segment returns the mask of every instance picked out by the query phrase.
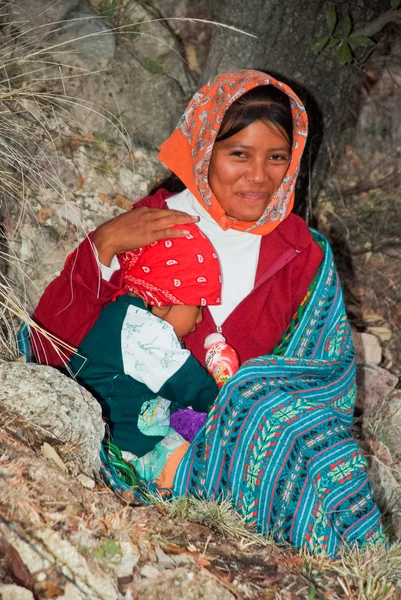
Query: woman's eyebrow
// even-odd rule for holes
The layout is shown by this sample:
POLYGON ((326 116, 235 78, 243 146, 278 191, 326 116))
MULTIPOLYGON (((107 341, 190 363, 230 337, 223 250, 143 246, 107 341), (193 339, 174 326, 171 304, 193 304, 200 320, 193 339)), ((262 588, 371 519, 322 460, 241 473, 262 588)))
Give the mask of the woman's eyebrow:
MULTIPOLYGON (((257 146, 248 145, 240 143, 233 142, 229 142, 224 146, 229 149, 231 148, 252 149, 256 147, 257 146)), ((284 146, 275 148, 268 148, 269 152, 276 151, 289 151, 289 145, 284 146)))

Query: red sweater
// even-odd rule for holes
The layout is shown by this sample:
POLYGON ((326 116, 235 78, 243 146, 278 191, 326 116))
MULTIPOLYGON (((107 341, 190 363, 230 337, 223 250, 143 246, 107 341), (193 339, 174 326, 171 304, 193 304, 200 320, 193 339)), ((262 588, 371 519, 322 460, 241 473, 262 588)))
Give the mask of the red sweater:
MULTIPOLYGON (((241 362, 271 352, 281 337, 304 296, 323 257, 322 251, 313 240, 306 223, 299 217, 291 213, 274 231, 262 238, 254 289, 235 309, 223 323, 222 328, 228 343, 236 349, 241 362)), ((71 346, 78 346, 97 319, 102 309, 122 286, 122 270, 114 273, 109 283, 103 280, 88 236, 69 257, 61 273, 46 289, 34 314, 34 321, 71 346)), ((204 355, 203 343, 207 334, 217 331, 211 315, 207 307, 203 314, 203 322, 198 326, 196 331, 185 338, 185 345, 203 365, 204 355)), ((38 362, 58 367, 63 366, 63 361, 53 347, 43 336, 32 330, 32 348, 38 362)), ((135 204, 135 208, 142 206, 168 208, 164 200, 172 194, 162 188, 153 196, 149 196, 135 204)), ((64 351, 68 360, 70 353, 64 351)))

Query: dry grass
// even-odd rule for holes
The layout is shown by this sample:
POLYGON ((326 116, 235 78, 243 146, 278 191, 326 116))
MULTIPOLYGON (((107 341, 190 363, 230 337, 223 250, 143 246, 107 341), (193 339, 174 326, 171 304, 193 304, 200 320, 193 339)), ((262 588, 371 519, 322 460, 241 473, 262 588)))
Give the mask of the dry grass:
POLYGON ((303 572, 313 581, 316 591, 325 590, 335 590, 336 598, 358 600, 395 600, 401 598, 401 544, 397 543, 387 547, 382 545, 361 550, 355 549, 349 550, 345 549, 338 560, 331 560, 324 555, 316 556, 304 556, 303 572))
POLYGON ((227 499, 220 502, 181 497, 172 501, 167 501, 160 496, 152 496, 150 501, 167 512, 168 516, 181 521, 189 520, 209 527, 235 543, 239 549, 245 552, 252 546, 254 551, 258 547, 280 548, 283 553, 288 552, 289 565, 311 582, 311 599, 325 598, 335 600, 351 599, 356 600, 395 600, 401 597, 401 543, 396 543, 387 547, 382 545, 373 546, 363 550, 343 548, 340 558, 334 560, 324 554, 312 555, 301 552, 296 554, 293 548, 285 545, 277 545, 271 537, 261 536, 247 528, 243 520, 227 499))
MULTIPOLYGON (((27 266, 13 250, 13 242, 17 240, 27 215, 37 223, 37 218, 32 209, 32 199, 39 188, 52 190, 74 211, 74 206, 71 202, 71 191, 63 185, 58 176, 57 167, 48 157, 52 154, 57 157, 57 139, 61 137, 65 124, 81 132, 80 123, 73 119, 70 112, 71 107, 82 107, 102 117, 106 123, 114 129, 118 138, 126 149, 126 158, 130 156, 130 136, 124 127, 115 97, 116 115, 85 99, 69 96, 66 92, 67 80, 95 74, 103 78, 103 73, 68 64, 68 57, 72 54, 71 44, 97 35, 134 34, 149 37, 145 26, 161 19, 147 19, 137 23, 127 23, 116 26, 100 33, 90 33, 71 40, 52 42, 43 41, 43 28, 56 27, 60 29, 67 25, 67 21, 32 27, 27 23, 17 23, 2 27, 0 86, 0 213, 4 238, 0 245, 0 359, 15 360, 18 356, 17 332, 23 320, 35 328, 26 310, 27 302, 27 289, 31 283, 26 274, 27 266), (10 280, 7 275, 7 265, 11 265, 18 274, 18 282, 10 280)), ((198 19, 184 18, 175 20, 205 23, 241 32, 239 29, 215 22, 198 19)), ((87 233, 81 223, 77 236, 77 242, 87 233)), ((0 11, 4 13, 8 2, 0 2, 0 11)), ((161 39, 155 38, 155 43, 167 44, 161 39)), ((62 355, 64 346, 56 345, 62 355)))

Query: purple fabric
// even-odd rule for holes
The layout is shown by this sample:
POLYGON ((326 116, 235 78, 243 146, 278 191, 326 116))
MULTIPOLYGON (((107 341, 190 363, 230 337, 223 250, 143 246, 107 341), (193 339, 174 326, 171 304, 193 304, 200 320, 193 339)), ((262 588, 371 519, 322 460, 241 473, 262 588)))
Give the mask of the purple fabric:
POLYGON ((186 440, 190 442, 192 441, 199 430, 205 424, 207 415, 190 409, 183 409, 172 413, 170 417, 170 426, 186 440))

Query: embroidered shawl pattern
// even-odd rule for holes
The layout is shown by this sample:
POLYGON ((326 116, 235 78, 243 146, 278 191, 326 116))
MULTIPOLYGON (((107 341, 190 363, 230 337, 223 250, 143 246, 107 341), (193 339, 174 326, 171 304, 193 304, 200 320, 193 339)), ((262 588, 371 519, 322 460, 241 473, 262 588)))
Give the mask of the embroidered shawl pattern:
POLYGON ((192 495, 207 499, 229 498, 248 524, 263 534, 272 533, 277 541, 288 542, 312 552, 324 551, 335 556, 341 543, 351 545, 384 540, 379 511, 374 501, 367 473, 366 461, 352 435, 351 429, 356 392, 355 381, 355 364, 349 324, 345 314, 342 293, 328 242, 316 231, 313 237, 325 250, 325 258, 310 292, 274 353, 247 361, 223 388, 207 419, 206 426, 200 430, 180 464, 175 477, 174 490, 175 495, 192 495))
MULTIPOLYGON (((247 361, 222 389, 207 418, 206 425, 199 431, 178 467, 174 482, 173 496, 191 495, 205 499, 229 499, 248 524, 262 534, 272 534, 277 541, 289 543, 313 553, 324 551, 335 557, 341 545, 381 543, 385 541, 379 512, 374 500, 367 474, 367 463, 352 435, 351 429, 356 392, 355 381, 355 364, 349 324, 346 318, 342 293, 329 245, 322 235, 314 230, 313 235, 324 251, 324 260, 302 303, 282 339, 272 354, 247 361)), ((135 489, 121 479, 121 470, 114 468, 109 455, 102 449, 103 478, 118 493, 130 493, 135 501, 146 502, 149 492, 160 493, 155 485, 138 482, 135 489)))

